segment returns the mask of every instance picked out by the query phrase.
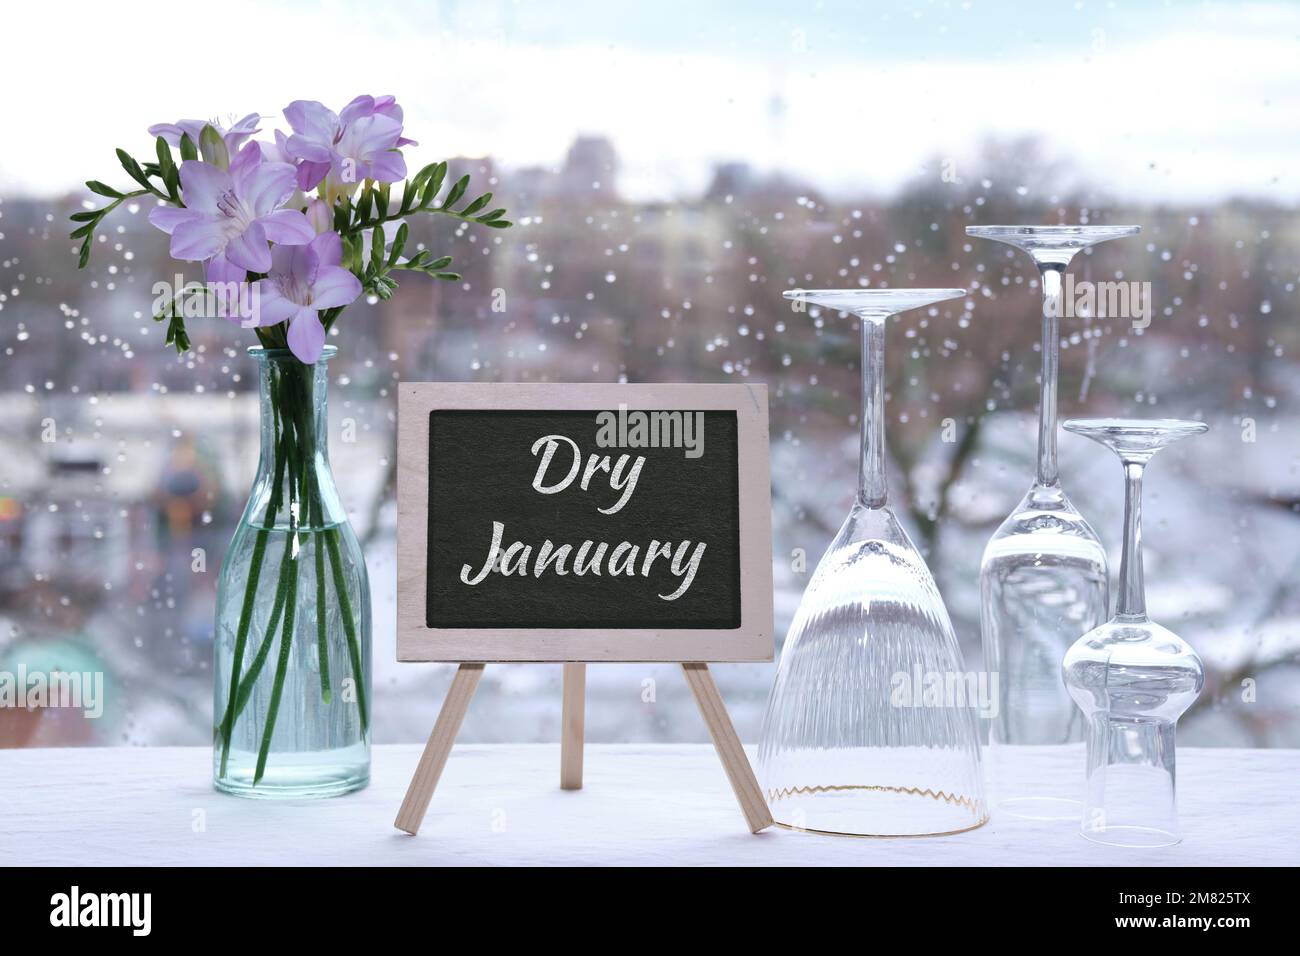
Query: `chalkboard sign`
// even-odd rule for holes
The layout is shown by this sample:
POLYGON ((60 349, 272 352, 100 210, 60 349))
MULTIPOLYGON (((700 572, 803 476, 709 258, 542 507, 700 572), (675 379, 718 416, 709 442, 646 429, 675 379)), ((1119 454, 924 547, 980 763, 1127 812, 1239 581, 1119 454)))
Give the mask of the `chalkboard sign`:
POLYGON ((399 392, 398 658, 413 661, 766 661, 773 653, 766 388, 761 385, 604 385, 404 383, 399 392))

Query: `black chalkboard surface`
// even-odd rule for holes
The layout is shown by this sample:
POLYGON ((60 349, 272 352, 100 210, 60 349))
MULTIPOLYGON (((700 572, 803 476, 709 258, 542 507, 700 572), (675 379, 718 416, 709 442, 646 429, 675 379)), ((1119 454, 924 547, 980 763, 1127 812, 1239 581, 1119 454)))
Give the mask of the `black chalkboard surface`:
POLYGON ((429 412, 425 623, 428 628, 730 629, 742 624, 738 430, 735 410, 649 409, 595 410, 437 409, 429 412))

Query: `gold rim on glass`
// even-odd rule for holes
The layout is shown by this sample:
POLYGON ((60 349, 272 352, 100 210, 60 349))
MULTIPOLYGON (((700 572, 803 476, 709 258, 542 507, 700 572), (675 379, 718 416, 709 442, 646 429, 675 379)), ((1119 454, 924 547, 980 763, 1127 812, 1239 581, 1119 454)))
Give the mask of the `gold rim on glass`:
MULTIPOLYGON (((855 790, 894 793, 927 797, 967 808, 973 812, 979 812, 975 801, 968 797, 922 788, 875 785, 816 785, 770 790, 765 794, 770 805, 791 796, 855 790)), ((869 839, 903 839, 948 836, 969 832, 986 824, 991 817, 984 811, 976 822, 966 827, 944 831, 906 834, 881 834, 857 833, 796 826, 774 820, 774 826, 793 832, 803 832, 821 835, 851 837, 869 839)))

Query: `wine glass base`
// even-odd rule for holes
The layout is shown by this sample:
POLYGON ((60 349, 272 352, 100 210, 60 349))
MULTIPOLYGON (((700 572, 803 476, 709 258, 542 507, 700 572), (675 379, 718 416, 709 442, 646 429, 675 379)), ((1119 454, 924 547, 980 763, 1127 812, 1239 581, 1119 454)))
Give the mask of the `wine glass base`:
POLYGON ((882 834, 860 833, 802 827, 777 821, 773 825, 781 829, 797 833, 806 833, 815 835, 857 839, 922 839, 932 837, 952 836, 972 831, 983 826, 990 820, 986 815, 983 819, 965 828, 947 831, 910 834, 882 834))
POLYGON ((1092 842, 1112 846, 1138 848, 1156 848, 1175 845, 1181 842, 1181 836, 1159 828, 1140 826, 1111 826, 1100 829, 1080 829, 1080 835, 1092 842))
POLYGON ((995 805, 997 812, 1016 818, 1039 821, 1078 821, 1083 813, 1083 801, 1065 798, 1045 797, 1014 797, 998 801, 995 805))
POLYGON ((912 838, 953 835, 976 829, 988 822, 989 817, 980 803, 967 797, 911 787, 856 785, 798 787, 787 794, 768 794, 775 825, 788 830, 834 836, 869 838, 912 838), (782 805, 782 799, 790 799, 789 805, 782 805))

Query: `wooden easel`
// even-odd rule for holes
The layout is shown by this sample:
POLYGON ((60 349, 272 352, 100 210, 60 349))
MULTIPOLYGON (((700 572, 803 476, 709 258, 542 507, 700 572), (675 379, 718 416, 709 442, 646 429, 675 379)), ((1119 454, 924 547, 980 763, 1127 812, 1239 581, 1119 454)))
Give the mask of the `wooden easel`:
MULTIPOLYGON (((681 663, 682 668, 750 830, 756 833, 772 825, 773 819, 706 663, 681 663)), ((470 702, 486 664, 477 662, 460 664, 396 818, 395 827, 413 835, 417 834, 470 702)), ((563 663, 563 701, 560 788, 573 791, 582 788, 585 703, 585 662, 563 663)))

